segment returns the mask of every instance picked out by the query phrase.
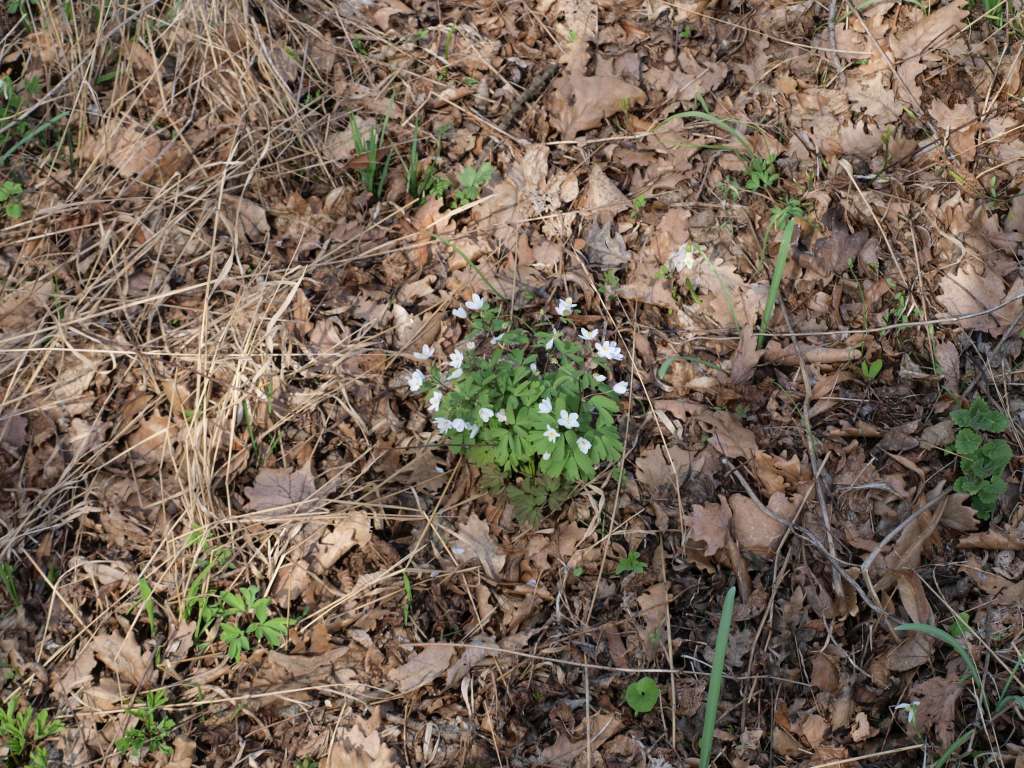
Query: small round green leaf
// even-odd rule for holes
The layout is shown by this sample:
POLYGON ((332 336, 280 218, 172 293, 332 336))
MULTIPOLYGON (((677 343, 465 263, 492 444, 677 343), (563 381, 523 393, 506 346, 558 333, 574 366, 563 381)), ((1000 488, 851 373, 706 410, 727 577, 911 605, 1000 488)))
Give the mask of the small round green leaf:
POLYGON ((660 689, 656 681, 651 676, 645 676, 629 685, 626 691, 626 702, 637 715, 650 712, 655 706, 660 696, 660 689))

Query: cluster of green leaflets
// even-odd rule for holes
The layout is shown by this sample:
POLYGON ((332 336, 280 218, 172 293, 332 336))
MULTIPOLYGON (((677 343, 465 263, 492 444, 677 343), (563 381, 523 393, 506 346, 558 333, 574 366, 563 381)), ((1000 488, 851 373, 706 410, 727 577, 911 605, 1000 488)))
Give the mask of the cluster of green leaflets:
POLYGON ((958 428, 953 447, 958 455, 961 475, 954 481, 954 490, 971 495, 971 503, 981 520, 989 520, 996 508, 999 497, 1007 490, 1007 485, 1002 476, 1012 457, 1012 451, 1006 440, 989 438, 985 433, 1000 434, 1008 430, 1009 422, 1003 414, 991 408, 983 398, 975 397, 968 408, 952 411, 951 418, 958 428))

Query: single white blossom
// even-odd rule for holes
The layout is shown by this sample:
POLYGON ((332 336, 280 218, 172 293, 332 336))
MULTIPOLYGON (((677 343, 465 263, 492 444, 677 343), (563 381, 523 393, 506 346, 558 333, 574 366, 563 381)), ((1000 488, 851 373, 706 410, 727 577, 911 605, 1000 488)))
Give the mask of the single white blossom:
POLYGON ((598 330, 590 330, 586 328, 582 328, 580 331, 580 335, 584 340, 591 341, 597 338, 598 334, 598 330))
POLYGON ((449 354, 448 358, 450 367, 458 369, 462 367, 464 360, 464 354, 460 350, 456 350, 449 354))
POLYGON ((477 311, 483 308, 485 301, 479 294, 474 293, 470 300, 466 301, 465 304, 466 309, 473 311, 477 311))
POLYGON ((688 242, 680 246, 672 255, 669 260, 669 266, 676 272, 693 269, 696 264, 697 259, 703 252, 705 248, 701 245, 688 242))
POLYGON ((454 368, 449 374, 447 378, 449 380, 455 380, 459 378, 463 375, 463 368, 454 368))
POLYGON ((559 438, 560 434, 552 425, 548 425, 546 430, 543 434, 549 441, 553 443, 559 438))
POLYGON ((501 333, 491 338, 491 343, 495 345, 500 343, 502 339, 505 334, 501 333))
POLYGON ((492 409, 485 407, 479 408, 479 415, 482 421, 486 423, 496 414, 492 409))
POLYGON ((451 421, 451 426, 456 432, 460 433, 464 432, 468 427, 469 429, 469 424, 461 418, 457 418, 451 421))
POLYGON ((544 452, 542 455, 542 461, 546 461, 550 460, 551 456, 551 452, 544 452))
POLYGON ((560 316, 564 317, 570 315, 577 305, 573 302, 571 298, 567 297, 559 299, 556 309, 556 313, 560 316))
POLYGON ((418 392, 421 388, 425 381, 425 375, 419 370, 413 370, 408 376, 406 381, 409 388, 412 392, 418 392))
POLYGON ((571 413, 563 409, 560 413, 558 420, 559 425, 567 429, 579 428, 579 416, 576 412, 571 413))
POLYGON ((469 425, 470 431, 470 438, 474 440, 480 429, 479 425, 473 423, 469 425))
POLYGON ((507 415, 504 409, 500 409, 500 410, 496 412, 495 417, 499 423, 507 423, 508 419, 507 420, 507 415))
POLYGON ((452 314, 457 318, 462 319, 467 319, 468 315, 465 309, 461 306, 452 310, 452 314))
POLYGON ((615 393, 621 396, 626 394, 629 388, 628 383, 624 381, 621 381, 614 384, 612 388, 615 393))
POLYGON ((534 374, 538 374, 539 376, 539 370, 536 364, 536 362, 531 362, 529 367, 534 374))
POLYGON ((545 349, 550 351, 553 348, 557 334, 553 333, 551 337, 545 344, 545 349))
POLYGON ((592 375, 597 382, 601 383, 605 382, 607 378, 605 375, 596 373, 592 375))
POLYGON ((433 358, 434 350, 432 346, 424 344, 421 351, 413 353, 414 358, 421 361, 425 361, 433 358))
POLYGON ((621 361, 624 359, 621 349, 615 341, 610 340, 599 342, 595 346, 595 351, 598 356, 602 358, 614 361, 621 361))
POLYGON ((465 346, 466 349, 471 351, 476 349, 476 343, 472 341, 465 343, 465 346))
POLYGON ((586 439, 582 437, 577 437, 576 444, 581 453, 587 454, 592 446, 591 442, 586 439))
POLYGON ((538 409, 541 414, 548 414, 552 412, 552 403, 550 398, 544 398, 538 405, 538 409))
POLYGON ((427 408, 428 412, 436 412, 440 407, 442 401, 443 395, 440 390, 435 390, 432 394, 429 399, 427 408))
POLYGON ((452 423, 449 419, 442 417, 437 417, 434 421, 435 426, 440 433, 444 434, 448 432, 452 427, 452 423))

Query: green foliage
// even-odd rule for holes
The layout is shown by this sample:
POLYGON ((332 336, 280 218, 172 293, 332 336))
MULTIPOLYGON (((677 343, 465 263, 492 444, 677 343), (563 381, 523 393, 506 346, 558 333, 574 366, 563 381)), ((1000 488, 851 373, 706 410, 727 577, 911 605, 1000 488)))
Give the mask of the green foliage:
POLYGON ((806 215, 801 200, 797 198, 788 197, 783 205, 779 206, 773 206, 770 215, 770 220, 775 229, 782 231, 790 220, 796 218, 801 218, 806 215))
POLYGON ((489 162, 485 162, 478 167, 468 166, 464 167, 458 175, 459 189, 454 192, 454 207, 460 207, 478 199, 482 189, 491 179, 494 169, 489 162))
POLYGON ((627 704, 631 707, 636 715, 648 713, 656 706, 661 692, 657 683, 651 676, 644 676, 633 682, 627 687, 625 696, 627 704))
POLYGON ((390 152, 382 156, 383 146, 389 118, 385 118, 380 125, 375 120, 369 130, 368 135, 364 137, 354 114, 349 121, 356 155, 362 158, 365 164, 359 169, 359 174, 365 188, 375 199, 380 200, 382 196, 394 154, 390 152))
POLYGON ((22 186, 18 183, 10 180, 5 180, 0 185, 0 203, 3 207, 3 211, 7 218, 11 220, 17 220, 23 215, 23 207, 20 200, 23 190, 22 186))
POLYGON ((0 563, 0 586, 2 586, 13 606, 17 607, 21 605, 20 597, 14 577, 14 568, 10 563, 0 563))
POLYGON ((971 631, 970 620, 970 616, 969 612, 966 611, 957 613, 954 617, 953 624, 948 632, 952 637, 957 638, 965 637, 969 635, 971 631))
POLYGON ((617 564, 614 572, 616 576, 632 573, 644 573, 647 569, 647 565, 644 561, 640 559, 639 553, 635 550, 631 550, 625 557, 621 558, 617 564))
MULTIPOLYGON (((425 393, 436 427, 455 454, 464 455, 483 472, 486 481, 504 483, 507 496, 527 518, 542 506, 553 506, 566 498, 574 483, 594 479, 599 463, 619 459, 623 449, 615 419, 626 383, 610 384, 614 361, 623 359, 616 343, 598 341, 596 332, 580 331, 570 335, 565 327, 539 331, 500 318, 498 308, 477 296, 455 311, 460 318, 471 318, 467 344, 451 353, 445 366, 434 363, 427 372, 413 371, 406 379, 411 390, 425 393)), ((572 309, 567 298, 558 303, 561 316, 568 317, 572 309)))
POLYGON ((733 586, 727 592, 723 606, 721 619, 717 632, 706 703, 700 746, 700 768, 706 768, 710 766, 717 713, 724 673, 725 662, 730 634, 737 587, 733 586))
POLYGON ((951 418, 958 428, 952 448, 959 457, 960 476, 954 481, 954 490, 968 494, 980 520, 989 520, 996 509, 999 497, 1008 489, 1002 476, 1013 456, 1010 446, 1005 439, 989 439, 983 433, 1003 433, 1009 426, 1009 421, 1003 414, 991 408, 983 398, 975 397, 968 408, 952 411, 951 418))
POLYGON ((419 203, 431 196, 441 200, 450 185, 450 180, 439 173, 433 158, 423 167, 420 151, 419 126, 413 128, 413 136, 408 158, 405 164, 407 193, 419 203))
POLYGON ((410 616, 413 599, 413 589, 407 572, 402 572, 404 597, 403 606, 403 624, 407 626, 410 622, 410 616))
POLYGON ((7 750, 6 767, 11 768, 26 766, 30 768, 45 768, 47 761, 47 749, 42 743, 47 739, 60 733, 64 727, 59 721, 51 720, 47 710, 37 711, 30 705, 20 706, 19 696, 13 696, 7 703, 6 708, 0 706, 0 742, 7 750))
POLYGON ((747 179, 744 185, 748 191, 757 191, 763 189, 769 189, 775 186, 780 177, 775 165, 776 155, 771 155, 764 157, 753 155, 749 157, 746 171, 747 179))
POLYGON ((214 608, 220 621, 220 638, 227 646, 229 660, 238 663, 242 652, 251 650, 250 637, 273 648, 281 646, 286 638, 288 627, 294 624, 294 620, 270 616, 270 600, 266 597, 257 597, 258 589, 254 586, 247 586, 239 589, 238 593, 222 591, 214 608))
POLYGON ((132 708, 128 710, 129 714, 140 719, 138 725, 127 730, 122 738, 115 741, 115 747, 121 754, 130 753, 137 758, 144 753, 160 752, 167 755, 172 754, 173 750, 169 742, 170 736, 176 726, 175 721, 167 716, 158 718, 157 710, 167 704, 167 693, 163 690, 147 692, 144 706, 140 708, 132 708))
POLYGON ((634 221, 637 220, 648 203, 648 199, 646 195, 640 194, 635 197, 631 202, 631 217, 634 221))
POLYGON ((765 335, 770 327, 783 276, 790 252, 795 229, 795 218, 790 218, 785 224, 774 266, 765 308, 760 327, 760 333, 758 339, 758 346, 762 348, 766 339, 765 335))
POLYGON ((150 628, 151 634, 155 636, 157 630, 153 597, 153 591, 151 586, 146 578, 139 578, 140 601, 146 613, 148 623, 150 628))
POLYGON ((869 382, 874 381, 882 371, 884 365, 883 360, 879 359, 869 362, 866 360, 862 360, 861 365, 861 372, 864 379, 869 382))

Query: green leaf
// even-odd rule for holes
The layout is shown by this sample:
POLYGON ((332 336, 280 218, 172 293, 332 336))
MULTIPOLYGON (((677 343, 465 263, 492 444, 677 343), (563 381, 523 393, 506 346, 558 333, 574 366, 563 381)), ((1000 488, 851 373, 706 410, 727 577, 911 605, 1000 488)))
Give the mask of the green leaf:
POLYGON ((700 746, 699 768, 709 768, 711 759, 717 713, 721 692, 726 656, 731 629, 736 592, 736 587, 734 586, 728 590, 723 605, 722 613, 717 632, 704 716, 700 746))
POLYGON ((954 450, 962 456, 971 457, 975 455, 982 445, 982 436, 971 428, 963 428, 958 431, 954 445, 954 450))
POLYGON ((962 427, 969 427, 976 430, 999 433, 1005 431, 1009 425, 1008 419, 1000 412, 990 407, 988 403, 981 396, 976 396, 972 401, 968 409, 956 409, 951 414, 951 418, 956 425, 962 427))
POLYGON ((645 572, 647 568, 647 564, 641 560, 638 551, 632 550, 623 558, 617 563, 614 573, 618 576, 628 573, 641 573, 645 572))
POLYGON ((961 642, 945 631, 937 627, 921 623, 906 623, 895 627, 896 632, 906 632, 910 631, 922 633, 946 644, 958 654, 964 662, 965 667, 976 685, 979 693, 985 690, 979 669, 967 649, 961 642))
POLYGON ((660 688, 655 680, 649 676, 645 676, 631 683, 627 688, 625 697, 627 703, 637 715, 647 713, 653 710, 660 697, 660 688))

